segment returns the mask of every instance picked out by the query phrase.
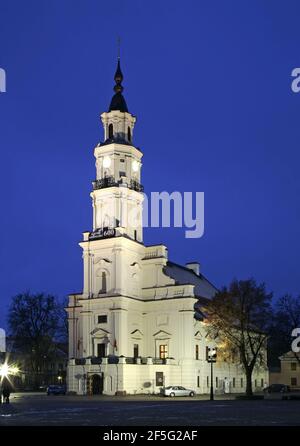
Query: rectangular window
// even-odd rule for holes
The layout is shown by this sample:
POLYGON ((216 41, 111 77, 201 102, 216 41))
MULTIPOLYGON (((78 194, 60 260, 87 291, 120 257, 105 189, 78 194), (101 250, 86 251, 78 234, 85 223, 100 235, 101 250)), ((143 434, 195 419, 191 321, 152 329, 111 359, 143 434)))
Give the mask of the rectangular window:
POLYGON ((120 159, 120 162, 123 163, 126 161, 124 159, 120 159))
POLYGON ((292 371, 296 371, 297 369, 297 363, 295 362, 291 362, 291 369, 292 371))
POLYGON ((207 376, 207 387, 209 387, 209 376, 207 376))
POLYGON ((264 385, 264 380, 262 377, 261 382, 261 386, 263 389, 264 385))
POLYGON ((164 359, 168 357, 168 346, 165 344, 159 346, 159 355, 160 359, 164 359))
POLYGON ((257 379, 255 379, 254 383, 255 389, 257 386, 257 379))
POLYGON ((98 324, 107 323, 107 315, 99 315, 98 318, 98 324))
POLYGON ((291 386, 297 386, 297 378, 296 377, 292 377, 291 380, 291 386))
POLYGON ((137 358, 139 355, 139 346, 138 344, 134 344, 133 352, 134 358, 137 358))
POLYGON ((199 347, 198 343, 195 347, 195 359, 198 360, 199 360, 199 347))
POLYGON ((99 343, 101 344, 97 344, 97 357, 101 357, 101 358, 105 357, 105 344, 103 343, 99 343))
POLYGON ((197 386, 199 389, 200 385, 200 376, 197 376, 197 386))
POLYGON ((120 171, 119 174, 120 177, 126 177, 126 172, 122 171, 120 171))
POLYGON ((217 376, 216 379, 216 388, 218 388, 218 382, 219 384, 218 378, 217 376))
POLYGON ((156 372, 156 386, 163 386, 164 384, 164 377, 163 372, 156 372))
POLYGON ((241 388, 245 387, 244 386, 243 378, 241 378, 241 388))
POLYGON ((235 388, 236 384, 236 379, 237 378, 233 377, 232 384, 233 388, 235 388))
POLYGON ((209 351, 209 347, 207 346, 206 346, 206 361, 209 361, 209 353, 208 355, 209 351))

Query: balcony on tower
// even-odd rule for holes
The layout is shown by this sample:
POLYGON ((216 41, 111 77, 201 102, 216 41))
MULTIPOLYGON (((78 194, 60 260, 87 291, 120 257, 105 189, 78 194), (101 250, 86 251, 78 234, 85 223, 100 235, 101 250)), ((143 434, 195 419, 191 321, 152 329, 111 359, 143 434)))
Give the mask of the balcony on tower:
POLYGON ((111 187, 118 186, 118 184, 113 176, 106 176, 106 177, 93 181, 93 190, 96 190, 111 187))
POLYGON ((128 186, 129 188, 138 192, 143 192, 144 190, 144 188, 138 181, 131 179, 129 186, 128 186))
POLYGON ((144 187, 137 181, 133 179, 131 179, 129 183, 127 182, 126 177, 122 177, 118 182, 113 176, 106 176, 106 177, 93 181, 93 190, 97 190, 110 187, 117 187, 121 185, 123 186, 127 186, 129 189, 134 190, 138 192, 142 192, 144 191, 144 187))

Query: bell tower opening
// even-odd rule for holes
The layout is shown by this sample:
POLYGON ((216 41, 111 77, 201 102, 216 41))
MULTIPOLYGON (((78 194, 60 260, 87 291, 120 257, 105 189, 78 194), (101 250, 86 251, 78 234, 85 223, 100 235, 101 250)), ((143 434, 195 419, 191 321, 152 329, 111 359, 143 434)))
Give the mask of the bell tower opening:
POLYGON ((113 124, 109 124, 108 131, 108 137, 109 139, 113 139, 113 124))

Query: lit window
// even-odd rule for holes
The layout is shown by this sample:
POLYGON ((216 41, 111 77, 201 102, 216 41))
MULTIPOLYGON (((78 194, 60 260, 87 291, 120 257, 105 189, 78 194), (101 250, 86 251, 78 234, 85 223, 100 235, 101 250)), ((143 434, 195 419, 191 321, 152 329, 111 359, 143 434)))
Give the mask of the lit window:
POLYGON ((159 348, 159 355, 160 359, 164 359, 168 357, 168 347, 165 343, 164 345, 160 345, 159 348))

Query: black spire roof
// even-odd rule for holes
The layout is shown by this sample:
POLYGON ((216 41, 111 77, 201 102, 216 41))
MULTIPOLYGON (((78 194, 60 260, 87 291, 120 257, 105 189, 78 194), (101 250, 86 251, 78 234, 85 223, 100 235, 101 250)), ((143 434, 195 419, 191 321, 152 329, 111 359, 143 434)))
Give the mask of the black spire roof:
POLYGON ((109 111, 117 110, 123 112, 128 112, 127 104, 126 103, 125 99, 122 94, 123 90, 123 86, 121 85, 123 80, 123 75, 120 66, 120 60, 118 57, 118 62, 117 67, 114 78, 116 85, 115 83, 114 89, 115 93, 112 99, 110 104, 109 111))

